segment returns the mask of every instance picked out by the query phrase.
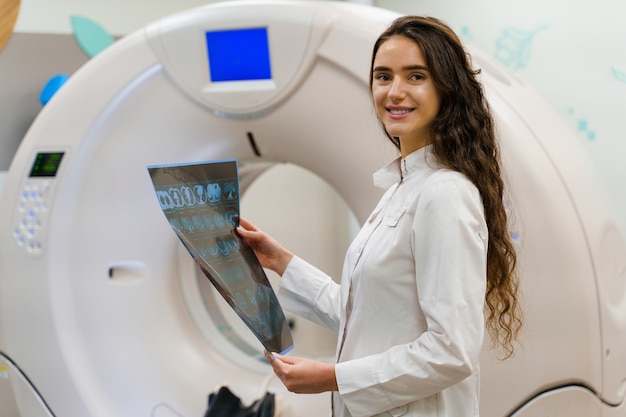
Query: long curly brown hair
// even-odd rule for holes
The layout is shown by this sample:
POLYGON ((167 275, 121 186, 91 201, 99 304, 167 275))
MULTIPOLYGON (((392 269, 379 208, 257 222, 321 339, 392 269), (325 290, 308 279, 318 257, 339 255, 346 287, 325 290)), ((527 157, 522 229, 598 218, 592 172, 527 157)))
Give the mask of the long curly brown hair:
MULTIPOLYGON (((444 23, 436 18, 420 16, 404 16, 397 19, 379 36, 373 48, 371 69, 380 46, 392 36, 402 36, 414 41, 422 50, 429 70, 441 99, 439 113, 431 125, 432 152, 442 165, 465 174, 478 189, 481 195, 488 229, 487 278, 486 296, 487 328, 495 345, 503 349, 505 358, 512 356, 514 349, 513 345, 519 333, 522 323, 518 299, 518 278, 516 272, 517 255, 508 228, 507 214, 504 201, 504 184, 500 167, 500 155, 491 112, 484 95, 482 86, 476 77, 480 71, 472 68, 470 58, 456 34, 444 23)), ((396 147, 400 148, 399 139, 385 132, 396 147)), ((370 88, 372 85, 373 75, 370 69, 370 88)))

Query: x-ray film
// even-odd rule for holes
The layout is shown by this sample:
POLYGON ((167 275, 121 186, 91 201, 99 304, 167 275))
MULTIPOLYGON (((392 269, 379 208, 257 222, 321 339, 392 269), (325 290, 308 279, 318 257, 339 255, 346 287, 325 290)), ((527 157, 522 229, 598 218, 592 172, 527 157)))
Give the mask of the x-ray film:
POLYGON ((240 206, 239 182, 236 159, 187 164, 152 166, 148 168, 160 206, 175 233, 208 279, 269 352, 280 352, 285 353, 293 348, 292 336, 282 309, 265 273, 253 251, 235 231, 239 224, 240 206))

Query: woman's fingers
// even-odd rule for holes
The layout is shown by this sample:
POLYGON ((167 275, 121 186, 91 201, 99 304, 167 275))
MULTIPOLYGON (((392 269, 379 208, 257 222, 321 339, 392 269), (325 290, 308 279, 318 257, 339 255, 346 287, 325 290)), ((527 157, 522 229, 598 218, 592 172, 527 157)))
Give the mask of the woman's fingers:
POLYGON ((289 391, 299 393, 316 393, 337 390, 337 386, 334 365, 302 358, 285 356, 265 351, 264 353, 277 376, 289 391))
POLYGON ((240 226, 241 226, 246 230, 254 231, 258 231, 258 229, 250 222, 247 219, 240 217, 240 226))

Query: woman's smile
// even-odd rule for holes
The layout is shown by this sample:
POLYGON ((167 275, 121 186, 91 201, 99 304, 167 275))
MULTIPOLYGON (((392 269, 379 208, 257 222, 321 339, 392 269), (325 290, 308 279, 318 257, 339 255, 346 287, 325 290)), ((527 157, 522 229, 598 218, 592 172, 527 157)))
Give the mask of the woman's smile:
POLYGON ((414 109, 410 108, 402 108, 388 107, 387 110, 389 114, 389 117, 395 119, 401 119, 409 115, 414 109))

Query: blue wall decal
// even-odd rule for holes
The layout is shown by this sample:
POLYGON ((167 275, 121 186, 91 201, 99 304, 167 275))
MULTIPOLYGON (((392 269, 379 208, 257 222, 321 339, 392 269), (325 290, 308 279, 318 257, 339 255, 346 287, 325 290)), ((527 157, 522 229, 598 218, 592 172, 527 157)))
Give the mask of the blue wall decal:
POLYGON ((512 70, 517 70, 525 67, 528 63, 531 53, 531 45, 539 31, 546 29, 549 25, 543 25, 531 31, 525 31, 513 28, 506 28, 502 31, 502 35, 496 40, 496 47, 495 58, 512 70))
POLYGON ((464 37, 471 40, 473 36, 472 35, 469 26, 465 25, 463 26, 462 26, 460 30, 460 34, 464 37))
POLYGON ((69 78, 66 74, 58 74, 54 76, 47 82, 42 91, 39 98, 41 104, 45 106, 61 87, 66 83, 69 78))
POLYGON ((591 141, 595 141, 596 137, 596 132, 590 129, 588 120, 584 118, 579 118, 574 115, 574 109, 570 108, 568 111, 569 115, 573 116, 575 119, 575 126, 577 131, 582 134, 587 140, 591 141))
POLYGON ((615 79, 623 83, 626 83, 626 72, 624 71, 622 71, 616 68, 612 68, 611 70, 613 75, 615 79))

